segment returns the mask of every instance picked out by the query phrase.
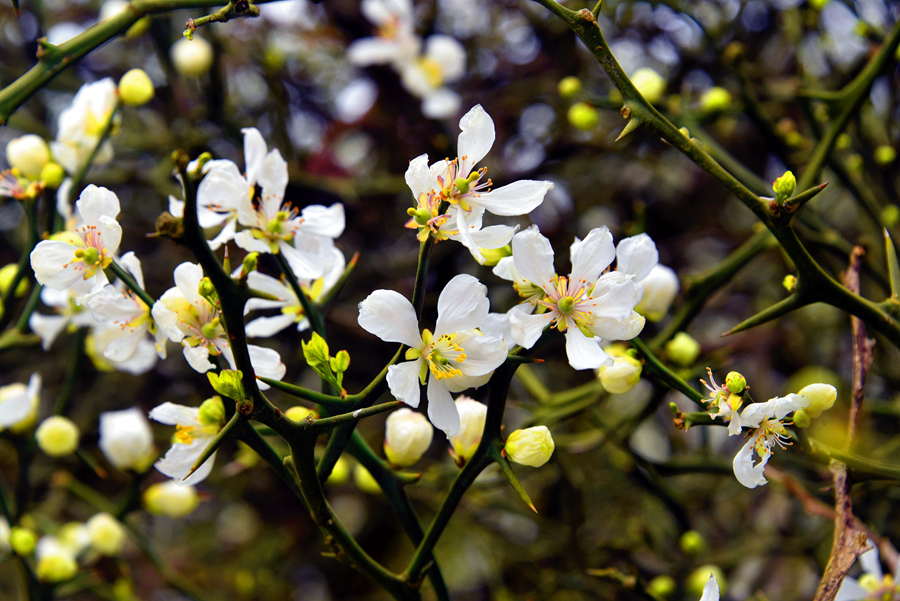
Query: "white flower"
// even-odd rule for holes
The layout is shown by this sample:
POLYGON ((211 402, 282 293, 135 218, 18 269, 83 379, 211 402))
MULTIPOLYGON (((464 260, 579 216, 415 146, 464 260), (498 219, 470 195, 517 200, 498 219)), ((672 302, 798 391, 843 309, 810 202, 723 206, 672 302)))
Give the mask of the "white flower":
POLYGON ((647 276, 639 283, 643 290, 642 300, 635 309, 651 321, 659 321, 664 317, 679 291, 680 283, 675 271, 665 265, 655 265, 647 276))
POLYGON ((46 315, 35 312, 29 317, 29 328, 42 339, 42 349, 47 351, 61 332, 68 327, 70 330, 95 325, 96 321, 90 311, 85 306, 77 304, 77 300, 87 296, 91 291, 92 283, 81 280, 77 280, 73 285, 63 290, 45 287, 41 290, 40 298, 43 304, 55 310, 55 314, 46 315))
POLYGON ((401 408, 387 417, 384 446, 385 454, 391 465, 398 467, 408 467, 417 462, 428 449, 432 441, 433 435, 433 427, 423 415, 406 408, 401 408))
MULTIPOLYGON (((49 143, 55 161, 65 168, 69 174, 75 174, 85 165, 97 145, 109 119, 118 104, 116 83, 109 77, 96 82, 83 85, 76 94, 71 105, 59 115, 56 140, 49 143)), ((103 164, 112 159, 113 153, 112 146, 107 139, 100 147, 93 161, 94 164, 103 164)))
POLYGON ((21 383, 14 383, 0 387, 0 429, 9 428, 25 421, 37 413, 41 384, 41 375, 35 372, 30 378, 27 386, 21 383))
POLYGON ((347 59, 351 64, 362 67, 371 65, 392 64, 398 71, 418 55, 421 43, 420 39, 414 32, 414 9, 411 0, 363 0, 361 4, 362 13, 378 30, 376 36, 359 39, 350 44, 347 49, 347 59))
POLYGON ((139 470, 147 466, 148 457, 153 453, 153 438, 150 425, 142 411, 136 407, 125 410, 101 413, 99 417, 99 439, 98 446, 111 465, 121 470, 130 469, 139 470))
POLYGON ((894 567, 893 574, 884 574, 881 567, 879 554, 877 545, 858 556, 858 561, 864 572, 858 579, 850 577, 844 579, 834 601, 882 601, 886 599, 893 600, 900 597, 900 583, 897 582, 896 577, 900 572, 900 563, 894 567))
POLYGON ((710 418, 722 418, 723 422, 728 424, 728 432, 730 436, 736 435, 740 434, 742 427, 741 414, 738 413, 743 403, 743 397, 737 394, 733 394, 723 385, 717 384, 710 368, 706 368, 710 381, 709 383, 703 380, 701 382, 710 394, 712 405, 708 407, 712 410, 713 406, 717 411, 709 411, 710 418))
POLYGON ((415 310, 406 298, 394 291, 378 290, 369 295, 359 306, 359 323, 364 329, 388 342, 398 342, 410 347, 406 354, 407 361, 389 367, 387 381, 392 394, 399 400, 415 408, 420 402, 420 385, 427 382, 428 416, 434 426, 444 431, 449 438, 459 431, 459 415, 450 393, 486 384, 493 372, 507 358, 507 348, 500 335, 485 335, 477 329, 487 316, 489 307, 485 287, 473 276, 462 274, 453 278, 440 294, 438 302, 438 317, 434 333, 424 329, 420 335, 415 310))
POLYGON ((740 415, 740 425, 754 429, 747 442, 734 458, 733 467, 737 480, 748 489, 768 483, 762 474, 776 444, 783 448, 788 444, 786 431, 782 421, 788 414, 808 406, 810 402, 806 397, 791 393, 785 397, 778 397, 765 402, 752 404, 746 407, 740 415), (754 463, 754 452, 760 460, 754 463))
POLYGON ((499 225, 482 229, 482 218, 485 211, 502 216, 525 215, 540 204, 545 195, 553 186, 552 182, 544 181, 521 180, 491 191, 492 181, 486 178, 486 168, 475 169, 476 165, 485 157, 496 139, 493 121, 480 105, 476 105, 459 121, 461 132, 458 139, 458 158, 428 165, 428 155, 422 155, 412 160, 405 174, 406 181, 418 206, 430 205, 437 201, 449 202, 448 217, 439 224, 440 238, 456 239, 469 249, 474 258, 482 264, 485 260, 478 248, 498 248, 507 244, 515 232, 515 228, 499 225))
POLYGON ((89 536, 91 548, 101 554, 108 556, 117 556, 121 551, 127 538, 125 530, 121 523, 108 513, 102 512, 94 515, 85 524, 89 536))
MULTIPOLYGON (((150 418, 163 424, 177 426, 172 446, 163 458, 155 462, 156 469, 184 485, 194 485, 205 479, 212 470, 216 453, 212 454, 190 477, 185 478, 204 450, 216 435, 222 425, 221 421, 207 418, 205 413, 201 416, 201 407, 192 407, 166 402, 154 408, 149 414, 150 418)), ((214 402, 215 397, 203 403, 214 402)), ((222 404, 220 398, 217 403, 222 404)))
POLYGON ((144 493, 143 497, 144 505, 149 512, 158 515, 162 515, 174 518, 181 518, 193 512, 199 504, 199 495, 193 486, 185 485, 176 480, 171 480, 151 485, 144 493))
POLYGON ((50 160, 50 151, 45 139, 35 134, 27 134, 11 140, 7 143, 5 154, 10 167, 19 171, 22 176, 30 180, 38 180, 44 167, 50 160))
POLYGON ((600 275, 612 261, 615 251, 609 231, 605 227, 592 230, 583 241, 577 241, 571 246, 572 271, 568 278, 554 273, 554 252, 549 242, 539 231, 535 225, 515 236, 512 244, 515 267, 522 279, 541 288, 546 296, 537 303, 547 310, 538 314, 510 313, 510 323, 515 341, 525 348, 532 348, 546 326, 552 326, 565 333, 567 354, 570 363, 574 369, 595 369, 614 362, 600 347, 601 340, 624 340, 633 338, 640 333, 645 320, 632 311, 638 300, 639 291, 631 276, 616 272, 600 275))
POLYGON ((422 112, 427 117, 437 119, 447 118, 458 114, 461 100, 458 94, 446 88, 444 84, 456 82, 465 74, 466 56, 464 45, 448 35, 435 34, 426 39, 424 52, 414 60, 405 62, 400 68, 401 80, 403 85, 411 94, 422 99, 422 112))
MULTIPOLYGON (((200 266, 192 263, 183 263, 176 268, 174 274, 176 287, 166 291, 154 305, 151 312, 156 324, 172 341, 182 343, 185 359, 198 372, 203 373, 215 367, 209 358, 221 354, 232 369, 236 368, 231 346, 220 318, 220 312, 197 292, 204 272, 200 266)), ((281 379, 287 370, 276 351, 252 345, 247 345, 255 374, 273 379, 281 379)), ((259 387, 266 390, 266 385, 260 382, 259 387)))
POLYGON ((43 285, 63 291, 80 279, 92 282, 92 294, 109 282, 103 270, 111 264, 121 240, 122 230, 115 218, 120 210, 119 200, 114 193, 106 189, 90 185, 82 193, 76 204, 76 210, 82 224, 73 231, 58 232, 48 240, 40 241, 31 254, 31 264, 37 280, 43 285))
MULTIPOLYGON (((253 310, 272 309, 280 309, 281 315, 257 318, 246 324, 246 334, 250 337, 266 337, 271 336, 296 323, 296 331, 303 331, 309 328, 309 323, 299 299, 291 287, 282 281, 254 270, 248 276, 247 284, 250 289, 266 293, 277 298, 278 300, 250 298, 245 305, 245 314, 253 310)), ((339 249, 332 247, 325 274, 317 279, 299 279, 298 283, 310 299, 314 301, 319 299, 330 291, 340 279, 346 266, 345 258, 339 249)))

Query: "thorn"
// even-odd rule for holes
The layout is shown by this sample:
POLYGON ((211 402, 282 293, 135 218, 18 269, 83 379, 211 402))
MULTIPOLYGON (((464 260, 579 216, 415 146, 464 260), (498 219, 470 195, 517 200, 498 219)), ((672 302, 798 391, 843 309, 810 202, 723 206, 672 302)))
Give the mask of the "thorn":
POLYGON ((726 337, 761 325, 784 315, 794 310, 809 304, 809 301, 802 299, 796 292, 793 295, 780 301, 742 322, 730 330, 720 336, 726 337))
POLYGON ((900 293, 900 263, 898 263, 898 258, 895 246, 889 233, 886 227, 883 231, 884 232, 887 263, 891 288, 891 296, 896 299, 900 293))
POLYGON ((616 139, 615 142, 619 141, 635 130, 641 125, 641 121, 634 117, 630 118, 625 127, 616 139))

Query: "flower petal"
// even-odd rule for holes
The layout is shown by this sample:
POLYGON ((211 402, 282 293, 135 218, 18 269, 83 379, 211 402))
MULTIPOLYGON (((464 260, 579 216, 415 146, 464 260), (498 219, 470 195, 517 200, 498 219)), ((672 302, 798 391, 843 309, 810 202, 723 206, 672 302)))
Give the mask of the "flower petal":
POLYGON ((388 367, 387 382, 392 395, 398 400, 414 408, 418 407, 421 395, 420 390, 419 375, 422 363, 420 359, 413 361, 408 361, 388 367))
POLYGON ((531 348, 540 337, 544 330, 551 323, 551 315, 548 313, 534 315, 510 312, 509 315, 511 334, 516 343, 526 349, 531 348))
POLYGON ((488 211, 496 215, 507 216, 524 215, 530 212, 541 204, 547 192, 553 188, 553 183, 548 181, 520 180, 504 186, 481 194, 471 202, 483 207, 488 211))
POLYGON ((480 104, 470 109, 461 119, 459 125, 461 132, 458 139, 459 172, 461 177, 466 177, 490 150, 495 140, 495 130, 493 121, 480 104))
POLYGON ((549 240, 541 234, 535 225, 515 235, 512 242, 513 259, 515 267, 522 279, 532 282, 547 291, 552 290, 555 273, 553 264, 554 260, 554 252, 549 240))
POLYGON ((438 300, 438 316, 434 333, 435 337, 455 332, 472 329, 481 325, 489 311, 489 302, 487 298, 487 288, 474 277, 467 274, 459 274, 450 280, 441 293, 438 300))
POLYGON ((635 276, 635 281, 640 281, 648 275, 650 271, 658 262, 659 258, 656 246, 652 239, 646 234, 640 234, 620 241, 616 250, 617 260, 617 271, 635 276))
POLYGON ((569 328, 565 334, 567 356, 570 364, 575 370, 590 369, 596 369, 604 365, 613 365, 613 360, 599 345, 600 339, 596 337, 589 339, 578 328, 569 328))
POLYGON ((187 425, 200 426, 198 418, 199 408, 186 406, 169 402, 165 402, 151 410, 149 413, 150 418, 160 423, 168 425, 187 425))
POLYGON ((754 444, 760 434, 756 434, 750 438, 736 455, 733 461, 733 470, 738 481, 744 486, 751 489, 760 485, 764 485, 768 482, 763 475, 765 467, 771 455, 771 450, 768 446, 764 446, 764 452, 759 463, 755 465, 753 456, 754 448, 754 444))
POLYGON ((409 301, 398 292, 386 290, 376 290, 359 304, 359 315, 358 322, 362 328, 388 342, 398 342, 413 348, 420 348, 424 345, 418 328, 418 321, 414 309, 409 301))
POLYGON ((705 585, 703 591, 700 601, 719 601, 720 595, 718 583, 714 575, 711 574, 705 585))
POLYGON ((448 438, 457 434, 460 427, 460 420, 458 411, 450 393, 444 385, 434 377, 429 377, 427 389, 428 407, 427 411, 429 419, 435 427, 443 431, 448 438))
POLYGON ((571 281, 583 281, 591 284, 595 283, 603 272, 611 263, 615 256, 615 250, 612 237, 607 227, 602 227, 591 230, 584 240, 571 244, 570 251, 572 267, 571 281))

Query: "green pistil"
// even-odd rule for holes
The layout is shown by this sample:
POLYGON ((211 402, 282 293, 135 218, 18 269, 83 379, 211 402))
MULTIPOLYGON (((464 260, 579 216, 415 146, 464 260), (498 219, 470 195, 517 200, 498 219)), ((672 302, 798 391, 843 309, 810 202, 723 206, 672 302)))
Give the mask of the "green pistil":
POLYGON ((201 326, 200 331, 204 338, 208 340, 215 338, 218 332, 220 324, 218 318, 206 323, 201 326))
POLYGON ((77 249, 74 254, 76 258, 82 260, 87 265, 95 265, 99 262, 100 256, 100 252, 96 248, 90 247, 85 249, 77 249))
POLYGON ((574 310, 576 302, 575 299, 570 296, 565 296, 558 300, 557 307, 561 314, 566 315, 570 314, 574 310))

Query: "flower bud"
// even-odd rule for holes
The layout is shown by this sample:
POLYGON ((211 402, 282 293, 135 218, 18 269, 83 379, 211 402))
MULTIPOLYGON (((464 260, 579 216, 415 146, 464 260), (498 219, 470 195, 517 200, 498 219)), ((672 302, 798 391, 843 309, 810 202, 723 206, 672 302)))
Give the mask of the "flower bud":
POLYGON ((807 398, 810 404, 805 409, 806 413, 812 418, 818 418, 826 410, 830 409, 833 405, 837 397, 837 389, 832 385, 820 383, 816 383, 807 386, 800 390, 798 394, 807 398))
POLYGON ((126 539, 126 534, 122 525, 111 515, 107 513, 98 513, 88 520, 86 525, 90 540, 91 547, 100 554, 108 556, 115 556, 119 554, 123 546, 126 539))
POLYGON ((665 599, 671 596, 675 591, 677 585, 674 579, 667 575, 660 575, 652 579, 647 586, 647 591, 653 595, 665 599))
POLYGON ((482 438, 487 410, 487 406, 466 396, 461 396, 454 401, 460 417, 460 428, 456 435, 450 437, 451 449, 451 454, 454 458, 457 466, 462 467, 472 456, 479 445, 482 438))
POLYGON ((126 72, 119 81, 118 90, 121 101, 125 104, 131 106, 140 106, 145 104, 153 98, 155 92, 153 84, 146 72, 141 69, 135 68, 126 72))
POLYGON ((700 100, 700 105, 703 111, 709 113, 717 112, 726 110, 730 108, 732 100, 730 92, 724 88, 716 86, 709 89, 703 94, 700 100))
POLYGON ((690 530, 681 535, 679 541, 679 545, 684 552, 690 555, 697 555, 703 552, 706 548, 706 542, 702 534, 694 530, 690 530))
MULTIPOLYGON (((100 7, 99 18, 101 21, 115 16, 128 9, 130 2, 123 0, 108 0, 100 7)), ((150 24, 150 16, 145 16, 132 25, 127 31, 125 35, 126 39, 133 39, 148 31, 150 24)))
POLYGON ((874 152, 874 160, 880 165, 889 165, 895 161, 897 154, 896 150, 891 145, 881 145, 876 148, 874 152))
POLYGON ((219 299, 217 291, 215 287, 212 283, 209 277, 203 277, 200 281, 198 287, 198 294, 213 306, 219 306, 219 299))
POLYGON ((19 171, 20 175, 30 180, 36 180, 40 178, 41 171, 51 159, 49 147, 43 138, 34 134, 27 134, 10 141, 6 147, 6 157, 10 167, 19 171))
POLYGON ((354 482, 359 489, 363 492, 371 494, 381 494, 381 488, 377 481, 371 473, 361 465, 357 464, 353 470, 353 476, 354 482))
POLYGON ((305 421, 309 417, 316 418, 317 414, 312 410, 302 406, 292 406, 284 412, 285 417, 295 422, 305 421))
POLYGON ((565 99, 571 99, 577 96, 582 91, 582 82, 578 77, 572 76, 567 76, 558 82, 558 92, 561 97, 565 99))
POLYGON ((351 469, 351 465, 349 461, 343 457, 339 457, 332 470, 326 482, 331 485, 338 486, 345 484, 349 480, 351 469))
POLYGON ((45 453, 53 457, 61 457, 71 454, 77 449, 80 435, 78 427, 70 420, 61 416, 52 416, 43 421, 35 433, 35 438, 40 449, 45 453))
POLYGON ((796 288, 797 281, 797 277, 789 274, 785 276, 782 282, 783 287, 789 292, 793 293, 796 288))
POLYGON ((725 381, 725 387, 732 393, 738 395, 743 393, 747 386, 745 377, 738 372, 732 371, 727 374, 725 381))
POLYGON ((428 449, 432 441, 433 435, 433 428, 425 416, 408 408, 401 408, 390 415, 387 419, 384 446, 385 455, 391 465, 400 468, 409 466, 417 462, 428 449))
POLYGON ((642 365, 640 361, 629 355, 614 356, 614 363, 610 366, 601 366, 598 370, 598 375, 604 388, 609 392, 613 394, 621 394, 629 391, 639 382, 642 369, 642 365))
POLYGON ((671 268, 657 264, 639 284, 643 290, 643 295, 641 301, 635 310, 652 322, 659 321, 666 315, 680 288, 680 283, 677 275, 671 268))
POLYGON ((73 557, 66 553, 61 552, 47 554, 38 561, 36 569, 38 578, 42 581, 50 583, 57 583, 69 580, 77 574, 78 567, 73 557))
POLYGON ((248 275, 252 272, 257 270, 258 264, 258 260, 259 252, 252 252, 247 254, 244 258, 242 262, 242 276, 248 275))
POLYGON ((793 196, 796 189, 796 179, 794 175, 791 171, 787 171, 773 182, 773 189, 776 195, 775 197, 778 204, 782 204, 788 199, 793 196))
POLYGON ((812 419, 806 409, 801 409, 794 412, 793 417, 793 426, 800 428, 808 428, 811 424, 812 419))
POLYGON ((194 36, 193 40, 180 39, 170 47, 170 57, 176 70, 183 76, 197 78, 208 72, 213 63, 213 49, 210 43, 201 37, 194 36))
POLYGON ((589 104, 584 102, 573 104, 568 110, 567 117, 570 124, 580 130, 587 131, 591 131, 595 129, 599 123, 599 114, 596 108, 589 104))
MULTIPOLYGON (((0 296, 6 295, 18 271, 18 264, 8 264, 0 269, 0 296)), ((29 285, 27 278, 22 278, 18 284, 14 293, 15 298, 22 298, 28 293, 29 285)))
POLYGON ((224 421, 225 415, 225 409, 221 397, 214 396, 204 401, 200 405, 197 418, 200 423, 204 425, 213 425, 220 424, 224 421))
POLYGON ((34 531, 23 527, 14 527, 10 530, 9 539, 9 544, 12 550, 17 554, 21 556, 29 556, 34 552, 37 541, 37 536, 34 531))
POLYGON ((678 332, 673 338, 666 343, 665 349, 670 359, 681 366, 690 366, 699 356, 701 348, 699 342, 685 332, 678 332))
POLYGON ((144 492, 143 499, 144 506, 150 513, 175 518, 182 518, 193 512, 199 504, 199 497, 194 487, 185 485, 173 480, 152 485, 144 492))
POLYGON ((41 171, 40 175, 40 179, 46 189, 57 189, 61 185, 65 178, 65 170, 57 163, 51 161, 46 164, 41 171))
POLYGON ((99 440, 98 445, 108 462, 119 470, 132 469, 139 472, 145 471, 154 457, 153 437, 149 423, 143 411, 135 407, 126 410, 101 413, 99 419, 99 440))
POLYGON ((651 68, 645 67, 637 70, 631 77, 631 81, 645 99, 652 104, 656 104, 662 97, 665 91, 667 85, 666 81, 661 75, 651 68))
POLYGON ((350 354, 345 350, 341 350, 330 360, 329 365, 334 372, 338 374, 346 372, 349 367, 350 361, 350 354))
POLYGON ((727 588, 727 584, 724 573, 718 566, 712 565, 705 565, 696 569, 689 575, 685 585, 688 594, 695 598, 700 598, 707 583, 711 576, 715 578, 719 586, 720 591, 723 596, 727 588))
POLYGON ((546 426, 538 426, 512 432, 506 441, 504 451, 509 460, 516 463, 533 467, 539 467, 545 464, 550 458, 555 449, 555 445, 550 432, 546 426))
POLYGON ((490 267, 497 265, 501 259, 512 256, 511 246, 508 244, 504 246, 496 249, 478 248, 485 260, 483 266, 490 267))

